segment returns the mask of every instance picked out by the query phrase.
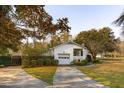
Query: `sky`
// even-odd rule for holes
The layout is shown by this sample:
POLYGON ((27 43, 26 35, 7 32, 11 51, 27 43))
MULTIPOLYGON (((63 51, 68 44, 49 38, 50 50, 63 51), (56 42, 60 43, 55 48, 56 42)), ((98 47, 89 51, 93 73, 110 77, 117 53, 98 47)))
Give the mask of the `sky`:
POLYGON ((66 17, 68 17, 69 21, 69 25, 71 26, 71 30, 70 33, 73 37, 77 35, 79 32, 89 30, 93 28, 99 29, 105 27, 109 27, 113 30, 114 34, 116 37, 120 37, 121 36, 120 34, 121 30, 120 27, 117 27, 113 24, 111 23, 115 20, 120 16, 124 8, 124 6, 110 5, 46 5, 45 8, 48 13, 53 17, 53 22, 57 22, 55 21, 59 18, 66 17))

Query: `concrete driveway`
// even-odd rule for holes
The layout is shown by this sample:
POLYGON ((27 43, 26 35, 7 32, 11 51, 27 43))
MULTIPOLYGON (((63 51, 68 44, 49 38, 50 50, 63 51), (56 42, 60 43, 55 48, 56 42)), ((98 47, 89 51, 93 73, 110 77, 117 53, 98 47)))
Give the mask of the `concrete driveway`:
POLYGON ((43 87, 52 88, 102 88, 106 87, 102 85, 97 83, 97 82, 88 77, 84 74, 78 70, 74 67, 66 66, 61 66, 63 67, 58 67, 56 73, 54 77, 53 86, 48 86, 48 84, 28 74, 22 69, 20 68, 22 67, 14 67, 0 68, 0 88, 45 88, 43 87))
POLYGON ((64 66, 60 67, 59 66, 54 77, 54 79, 53 86, 49 86, 49 87, 60 88, 104 88, 105 86, 101 84, 99 84, 94 80, 92 80, 92 79, 88 77, 84 74, 78 70, 74 67, 64 66))
POLYGON ((47 86, 48 85, 44 82, 40 80, 35 78, 28 74, 22 69, 20 68, 22 67, 8 67, 6 68, 0 68, 0 88, 42 88, 47 86))

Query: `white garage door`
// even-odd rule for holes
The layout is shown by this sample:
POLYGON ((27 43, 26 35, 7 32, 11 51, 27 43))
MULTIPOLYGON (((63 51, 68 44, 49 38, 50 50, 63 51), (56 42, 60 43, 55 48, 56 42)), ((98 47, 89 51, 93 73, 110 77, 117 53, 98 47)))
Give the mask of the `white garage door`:
POLYGON ((59 64, 62 65, 70 64, 70 54, 58 54, 58 56, 59 64))

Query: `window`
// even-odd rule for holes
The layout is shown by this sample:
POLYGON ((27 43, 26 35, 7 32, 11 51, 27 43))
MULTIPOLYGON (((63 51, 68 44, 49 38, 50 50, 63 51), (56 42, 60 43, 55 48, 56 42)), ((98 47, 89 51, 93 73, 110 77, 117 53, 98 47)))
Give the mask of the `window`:
POLYGON ((76 56, 83 56, 83 53, 82 49, 74 49, 73 51, 73 55, 76 56))
POLYGON ((66 58, 69 59, 69 57, 66 58))
POLYGON ((83 56, 83 50, 81 50, 81 56, 83 56))

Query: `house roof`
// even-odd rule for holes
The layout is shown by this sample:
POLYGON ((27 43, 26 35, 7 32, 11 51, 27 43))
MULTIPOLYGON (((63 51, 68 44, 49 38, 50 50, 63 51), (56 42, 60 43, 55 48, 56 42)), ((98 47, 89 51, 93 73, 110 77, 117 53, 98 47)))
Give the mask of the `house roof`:
POLYGON ((83 46, 72 41, 69 41, 58 45, 53 48, 53 49, 58 47, 62 45, 69 44, 73 44, 83 48, 85 46, 83 46))

